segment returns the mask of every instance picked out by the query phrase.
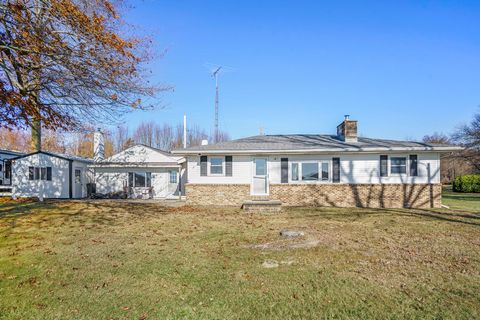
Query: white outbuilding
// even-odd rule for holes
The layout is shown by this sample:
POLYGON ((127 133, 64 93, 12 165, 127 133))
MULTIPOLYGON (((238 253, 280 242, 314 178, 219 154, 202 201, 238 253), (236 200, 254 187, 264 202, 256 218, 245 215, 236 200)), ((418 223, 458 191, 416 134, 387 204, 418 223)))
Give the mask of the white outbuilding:
POLYGON ((75 156, 54 153, 42 151, 38 151, 33 153, 22 155, 15 158, 11 159, 12 170, 14 174, 12 176, 12 198, 27 197, 70 199, 74 199, 83 198, 87 196, 87 183, 90 182, 88 171, 88 165, 92 164, 93 160, 75 156))

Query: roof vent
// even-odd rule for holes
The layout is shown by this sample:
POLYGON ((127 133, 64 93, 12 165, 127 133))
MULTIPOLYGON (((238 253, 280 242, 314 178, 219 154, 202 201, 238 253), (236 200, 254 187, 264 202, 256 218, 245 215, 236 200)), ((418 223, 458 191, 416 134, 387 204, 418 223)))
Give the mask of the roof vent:
POLYGON ((207 139, 203 139, 201 142, 201 144, 202 146, 207 145, 208 145, 208 140, 207 139))

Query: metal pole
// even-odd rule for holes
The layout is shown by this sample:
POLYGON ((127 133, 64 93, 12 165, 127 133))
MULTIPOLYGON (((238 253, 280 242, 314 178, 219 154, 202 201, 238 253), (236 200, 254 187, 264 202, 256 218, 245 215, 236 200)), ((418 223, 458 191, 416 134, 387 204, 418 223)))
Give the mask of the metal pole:
POLYGON ((187 123, 186 112, 184 115, 184 120, 183 137, 183 147, 186 148, 187 146, 187 123))
POLYGON ((214 141, 215 143, 218 142, 219 134, 218 115, 219 111, 219 97, 218 78, 218 74, 222 67, 220 65, 213 73, 213 75, 215 79, 216 94, 215 99, 215 124, 214 141))

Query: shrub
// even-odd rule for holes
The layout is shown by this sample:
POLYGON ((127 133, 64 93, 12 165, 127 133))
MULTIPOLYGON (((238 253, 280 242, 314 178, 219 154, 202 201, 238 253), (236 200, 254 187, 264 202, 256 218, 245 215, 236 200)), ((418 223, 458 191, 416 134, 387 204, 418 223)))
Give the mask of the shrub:
POLYGON ((480 193, 480 175, 478 174, 476 175, 464 175, 456 177, 453 184, 453 191, 457 192, 474 193, 480 193))

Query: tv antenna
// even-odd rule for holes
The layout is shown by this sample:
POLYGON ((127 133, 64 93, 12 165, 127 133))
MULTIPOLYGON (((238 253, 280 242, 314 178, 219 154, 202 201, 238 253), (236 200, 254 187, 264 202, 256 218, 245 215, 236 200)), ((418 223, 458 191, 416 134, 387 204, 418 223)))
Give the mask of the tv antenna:
POLYGON ((222 68, 222 66, 217 67, 212 73, 212 77, 214 77, 215 81, 216 94, 215 97, 215 124, 214 143, 218 142, 219 134, 218 114, 219 112, 219 96, 218 77, 219 73, 222 68))

